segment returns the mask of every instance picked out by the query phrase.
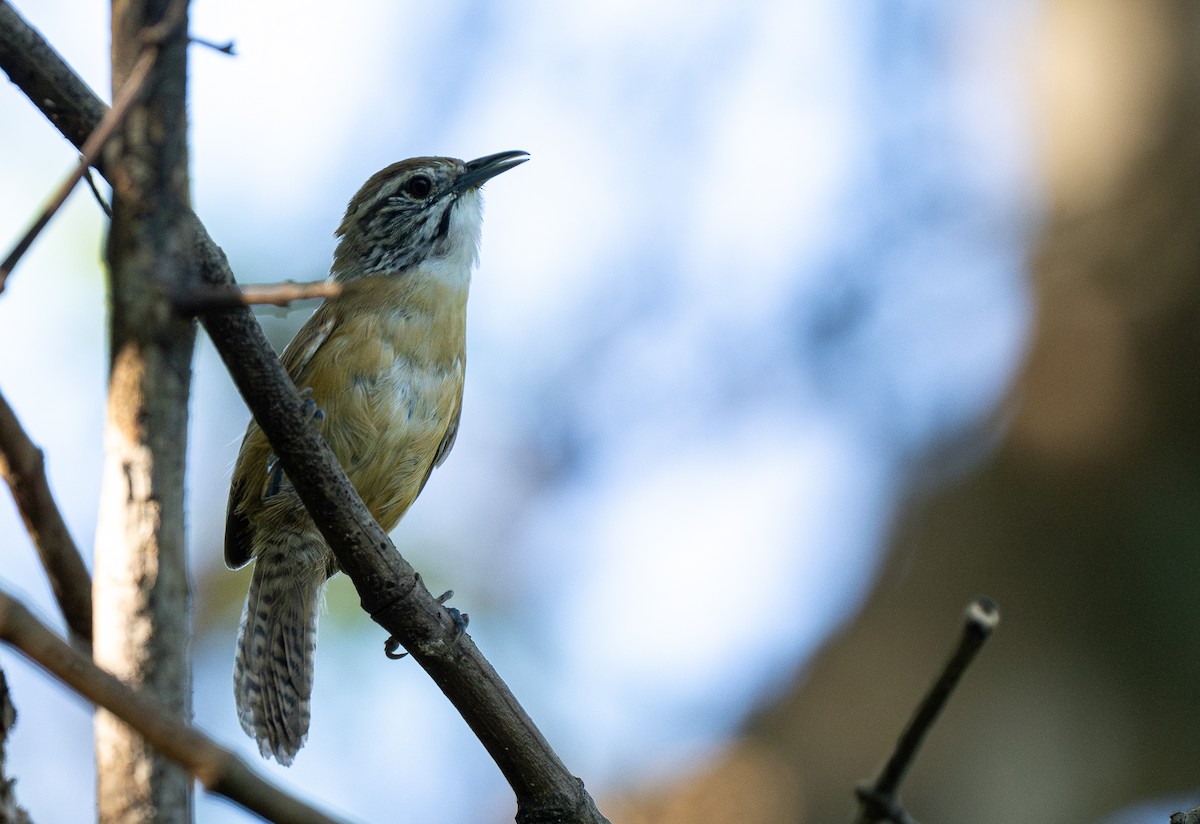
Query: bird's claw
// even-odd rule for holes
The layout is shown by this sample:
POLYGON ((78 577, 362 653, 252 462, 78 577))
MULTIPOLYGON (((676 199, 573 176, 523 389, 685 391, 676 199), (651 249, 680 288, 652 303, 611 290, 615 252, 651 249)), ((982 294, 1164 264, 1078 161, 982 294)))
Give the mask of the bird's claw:
POLYGON ((325 411, 319 407, 313 398, 313 391, 312 387, 306 387, 299 391, 302 399, 302 406, 301 411, 306 420, 319 424, 325 419, 325 411))
POLYGON ((396 652, 401 645, 399 640, 395 636, 391 636, 385 641, 384 648, 385 656, 393 660, 399 660, 408 655, 408 652, 396 652))
POLYGON ((469 615, 453 607, 446 607, 447 612, 450 614, 455 630, 453 641, 458 642, 462 638, 466 631, 469 621, 469 615))
MULTIPOLYGON (((277 456, 272 452, 267 461, 266 470, 268 478, 263 494, 263 499, 265 500, 275 496, 281 491, 285 478, 284 470, 277 456)), ((311 387, 306 387, 300 391, 302 402, 301 414, 306 420, 318 424, 324 420, 325 414, 312 397, 313 391, 311 387)))
POLYGON ((453 590, 449 590, 439 596, 435 600, 438 604, 443 606, 446 611, 450 616, 452 622, 455 629, 454 642, 459 641, 465 633, 469 623, 469 615, 453 607, 446 607, 445 602, 451 598, 454 594, 453 590))
MULTIPOLYGON (((464 635, 469 623, 469 615, 453 607, 445 607, 445 602, 454 596, 453 590, 449 590, 435 598, 435 602, 443 607, 448 614, 455 631, 453 638, 454 643, 459 641, 464 635)), ((401 646, 400 640, 395 636, 391 636, 385 641, 384 648, 385 656, 393 660, 398 660, 407 656, 408 652, 397 652, 401 646)), ((442 621, 440 615, 438 621, 442 621)))

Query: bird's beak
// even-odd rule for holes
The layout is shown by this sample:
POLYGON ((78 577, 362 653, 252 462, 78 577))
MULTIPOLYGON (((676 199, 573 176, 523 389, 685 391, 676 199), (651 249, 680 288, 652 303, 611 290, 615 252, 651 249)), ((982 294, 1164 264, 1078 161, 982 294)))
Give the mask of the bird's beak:
POLYGON ((465 170, 452 187, 452 191, 460 191, 481 186, 486 181, 529 160, 529 154, 524 151, 505 151, 466 162, 465 170))

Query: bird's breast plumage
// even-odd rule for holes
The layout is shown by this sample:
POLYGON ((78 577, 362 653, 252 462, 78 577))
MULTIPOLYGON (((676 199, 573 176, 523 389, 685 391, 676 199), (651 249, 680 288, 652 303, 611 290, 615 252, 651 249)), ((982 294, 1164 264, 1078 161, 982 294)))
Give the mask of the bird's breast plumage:
MULTIPOLYGON (((421 491, 433 467, 443 460, 454 440, 460 414, 464 375, 466 285, 416 272, 349 281, 341 297, 326 301, 302 327, 281 357, 297 387, 307 394, 322 414, 321 431, 374 517, 390 531, 421 491)), ((227 529, 227 561, 236 566, 258 553, 256 535, 264 535, 294 517, 301 504, 289 485, 272 495, 271 449, 260 429, 252 422, 242 447, 233 481, 230 525, 227 529)))
POLYGON ((313 399, 326 415, 325 436, 369 508, 385 529, 392 529, 423 487, 443 444, 457 426, 464 381, 465 289, 428 280, 404 283, 406 277, 380 287, 392 292, 391 300, 380 300, 379 288, 368 290, 371 301, 353 299, 362 286, 352 289, 340 311, 318 372, 311 375, 306 385, 313 387, 313 399), (333 369, 333 376, 323 375, 324 369, 333 369))

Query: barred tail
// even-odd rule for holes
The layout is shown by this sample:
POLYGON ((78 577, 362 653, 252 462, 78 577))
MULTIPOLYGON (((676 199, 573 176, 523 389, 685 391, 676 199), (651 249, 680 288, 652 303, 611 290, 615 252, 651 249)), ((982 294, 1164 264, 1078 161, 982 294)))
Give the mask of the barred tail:
POLYGON ((325 559, 330 553, 318 534, 290 534, 277 535, 258 555, 239 629, 234 671, 234 690, 239 720, 246 733, 256 739, 263 758, 273 756, 280 764, 290 765, 306 739, 309 727, 318 609, 324 583, 331 572, 325 559))

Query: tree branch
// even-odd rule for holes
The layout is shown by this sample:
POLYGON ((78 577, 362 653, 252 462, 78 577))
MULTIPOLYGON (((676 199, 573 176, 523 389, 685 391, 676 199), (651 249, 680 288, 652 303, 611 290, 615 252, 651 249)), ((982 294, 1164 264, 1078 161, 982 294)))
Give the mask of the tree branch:
POLYGON ((285 308, 292 302, 311 299, 336 297, 342 294, 342 283, 331 279, 320 281, 299 283, 291 280, 275 284, 231 285, 213 285, 192 288, 175 295, 172 299, 175 310, 183 315, 194 315, 255 305, 272 305, 285 308))
POLYGON ((205 47, 222 54, 229 56, 237 56, 235 41, 230 40, 225 43, 221 43, 192 35, 189 42, 205 47))
MULTIPOLYGON (((189 257, 191 249, 186 116, 187 0, 112 0, 112 82, 114 98, 130 107, 129 117, 121 118, 103 153, 111 175, 113 216, 106 238, 105 255, 108 266, 110 343, 103 468, 95 543, 93 658, 97 665, 153 696, 184 720, 191 717, 190 602, 185 532, 185 474, 191 370, 196 324, 169 311, 163 298, 193 280, 189 257)), ((184 770, 109 712, 101 710, 95 716, 98 818, 106 822, 191 824, 193 783, 184 770)))
POLYGON ((925 736, 931 728, 967 668, 985 641, 989 638, 999 622, 999 609, 993 600, 982 595, 967 606, 962 634, 956 648, 899 739, 896 748, 873 785, 860 786, 857 791, 861 806, 857 822, 861 824, 890 821, 896 824, 913 824, 911 817, 905 812, 898 799, 899 786, 912 763, 925 736))
MULTIPOLYGON (((80 149, 81 156, 75 167, 55 192, 52 198, 10 253, 0 265, 0 292, 4 291, 7 279, 19 261, 62 206, 81 179, 88 175, 88 171, 122 123, 140 94, 157 58, 157 48, 147 48, 143 52, 115 98, 113 107, 107 111, 80 149)), ((89 182, 95 192, 94 184, 89 177, 89 182)))
MULTIPOLYGON (((359 593, 363 609, 392 636, 397 637, 444 692, 485 747, 515 792, 520 824, 547 822, 606 822, 578 778, 572 776, 510 691, 467 634, 460 637, 449 614, 432 596, 373 519, 326 444, 305 415, 303 403, 250 310, 243 308, 202 316, 203 323, 247 403, 262 428, 299 495, 359 593)), ((0 0, 0 65, 42 111, 56 114, 63 135, 78 145, 99 118, 98 103, 86 85, 62 80, 69 67, 32 32, 38 43, 29 46, 32 31, 4 0, 0 0)), ((225 257, 196 218, 194 262, 204 283, 220 285, 234 282, 225 257)))
MULTIPOLYGON (((17 86, 60 132, 78 148, 82 147, 87 137, 102 119, 108 107, 101 100, 34 28, 25 21, 7 0, 0 0, 0 64, 13 84, 17 86)), ((100 158, 93 167, 105 174, 104 160, 100 158)))
POLYGON ((29 438, 4 397, 0 392, 0 475, 8 485, 18 510, 33 541, 59 607, 72 634, 90 648, 92 634, 91 579, 82 557, 67 528, 51 492, 45 473, 43 453, 29 438))
POLYGON ((317 824, 334 824, 337 820, 294 798, 263 779, 239 757, 178 718, 153 698, 133 690, 114 676, 94 665, 86 656, 74 649, 37 620, 22 604, 7 593, 0 591, 0 639, 90 702, 109 711, 134 729, 159 751, 183 766, 209 791, 222 796, 268 820, 313 822, 317 824))

